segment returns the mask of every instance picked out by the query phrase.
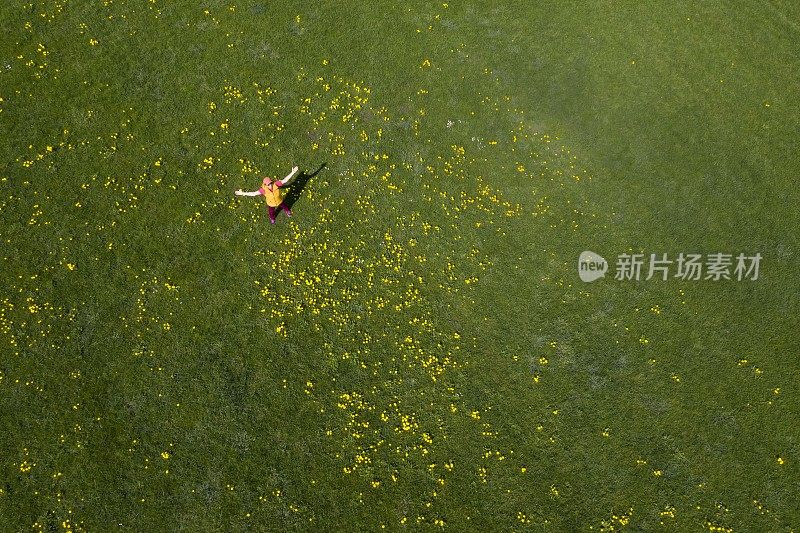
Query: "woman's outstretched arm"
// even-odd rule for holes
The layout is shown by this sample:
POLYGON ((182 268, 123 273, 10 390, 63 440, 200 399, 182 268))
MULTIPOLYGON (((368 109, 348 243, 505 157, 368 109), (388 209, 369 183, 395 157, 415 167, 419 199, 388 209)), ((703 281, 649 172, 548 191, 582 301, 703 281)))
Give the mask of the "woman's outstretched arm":
POLYGON ((240 196, 258 196, 262 194, 260 190, 259 191, 255 191, 249 192, 239 189, 235 191, 235 195, 240 196))
POLYGON ((290 181, 296 176, 299 170, 299 166, 294 166, 289 174, 284 178, 278 182, 278 186, 280 187, 287 184, 290 181))

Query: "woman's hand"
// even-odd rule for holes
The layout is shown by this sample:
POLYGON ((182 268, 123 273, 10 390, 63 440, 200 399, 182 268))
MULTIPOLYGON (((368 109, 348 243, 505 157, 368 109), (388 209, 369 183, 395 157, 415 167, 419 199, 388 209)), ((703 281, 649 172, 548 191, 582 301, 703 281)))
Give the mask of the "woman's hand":
POLYGON ((240 196, 244 194, 244 191, 241 189, 239 189, 235 191, 235 195, 236 195, 240 196))

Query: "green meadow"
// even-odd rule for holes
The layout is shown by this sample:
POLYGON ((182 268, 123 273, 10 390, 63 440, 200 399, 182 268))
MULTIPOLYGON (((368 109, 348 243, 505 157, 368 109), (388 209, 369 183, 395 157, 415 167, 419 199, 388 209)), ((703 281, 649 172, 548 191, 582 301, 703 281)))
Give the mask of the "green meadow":
POLYGON ((800 526, 800 255, 800 191, 800 8, 789 0, 697 2, 571 1, 549 2, 316 2, 116 0, 8 0, 0 9, 0 531, 631 531, 796 532, 800 526), (293 215, 270 225, 263 197, 235 197, 234 190, 257 191, 263 176, 284 177, 297 164, 302 172, 287 188, 293 215), (580 280, 578 258, 586 250, 606 258, 609 272, 591 283, 580 280), (702 256, 700 279, 679 277, 679 254, 702 256), (641 276, 620 276, 620 257, 643 257, 641 276), (736 269, 739 255, 760 258, 758 275, 736 269), (730 259, 723 275, 711 276, 715 253, 730 259), (667 279, 648 269, 667 254, 667 279))

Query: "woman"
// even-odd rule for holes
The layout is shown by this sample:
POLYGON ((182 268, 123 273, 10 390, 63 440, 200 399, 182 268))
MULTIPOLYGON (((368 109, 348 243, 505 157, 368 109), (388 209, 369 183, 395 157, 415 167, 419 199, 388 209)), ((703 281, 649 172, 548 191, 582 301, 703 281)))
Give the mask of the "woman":
POLYGON ((281 180, 272 180, 268 177, 263 178, 262 186, 258 191, 246 192, 240 189, 234 192, 239 196, 255 196, 264 195, 268 208, 270 221, 273 225, 277 214, 281 209, 285 210, 288 217, 292 216, 291 210, 283 202, 283 191, 280 189, 290 182, 298 173, 298 167, 294 166, 290 174, 281 180))

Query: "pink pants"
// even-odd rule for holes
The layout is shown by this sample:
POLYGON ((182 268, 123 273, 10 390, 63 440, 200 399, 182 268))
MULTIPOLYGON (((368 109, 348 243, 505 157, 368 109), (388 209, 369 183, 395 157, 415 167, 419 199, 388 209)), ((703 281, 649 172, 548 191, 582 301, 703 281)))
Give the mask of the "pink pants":
POLYGON ((276 216, 280 211, 282 209, 286 211, 287 215, 291 217, 291 210, 283 203, 276 207, 268 206, 269 216, 271 223, 275 223, 276 216))

